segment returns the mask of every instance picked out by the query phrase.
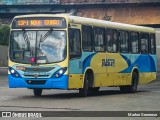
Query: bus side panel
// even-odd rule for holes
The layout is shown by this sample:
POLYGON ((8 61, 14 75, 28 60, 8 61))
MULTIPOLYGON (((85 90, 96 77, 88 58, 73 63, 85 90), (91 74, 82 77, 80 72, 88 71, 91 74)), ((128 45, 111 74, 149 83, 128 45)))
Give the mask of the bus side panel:
MULTIPOLYGON (((140 54, 132 54, 129 61, 130 61, 130 65, 128 66, 129 67, 120 72, 123 73, 131 73, 132 76, 132 72, 134 68, 137 68, 139 73, 139 84, 144 84, 152 81, 156 79, 156 70, 157 72, 156 68, 157 70, 156 65, 156 55, 152 55, 142 54, 138 55, 140 54)), ((126 82, 129 83, 129 82, 130 81, 126 82)), ((131 84, 131 81, 130 82, 131 84)))
POLYGON ((83 86, 83 74, 70 74, 69 77, 69 89, 76 89, 84 87, 83 86))
POLYGON ((156 56, 154 55, 141 55, 139 59, 140 59, 139 62, 139 64, 142 66, 139 66, 140 73, 138 74, 140 74, 139 79, 139 84, 145 84, 153 81, 156 80, 156 73, 157 69, 156 64, 156 56))
POLYGON ((106 53, 98 53, 96 54, 95 54, 91 60, 91 65, 90 65, 94 72, 94 87, 107 86, 113 86, 113 79, 109 79, 107 73, 107 69, 106 62, 107 64, 106 59, 106 53))
POLYGON ((97 53, 87 52, 82 52, 82 54, 81 58, 74 59, 70 60, 69 67, 69 89, 74 89, 81 88, 83 87, 84 79, 84 75, 87 68, 90 67, 91 60, 96 54, 97 53))
POLYGON ((83 53, 81 60, 80 59, 77 61, 74 60, 70 67, 72 73, 70 73, 72 76, 69 81, 69 87, 70 89, 75 88, 82 88, 83 84, 83 80, 81 80, 81 76, 85 71, 87 67, 93 68, 92 69, 94 73, 94 87, 107 86, 116 86, 127 85, 131 85, 132 76, 132 72, 133 68, 138 68, 139 72, 139 84, 144 84, 152 81, 156 79, 156 56, 146 55, 132 54, 134 55, 126 54, 116 54, 115 56, 115 53, 108 55, 107 59, 105 59, 105 57, 103 53, 99 54, 100 53, 83 53), (82 61, 82 74, 80 73, 79 69, 81 61, 82 61), (114 63, 110 64, 108 60, 113 60, 116 62, 114 63), (106 64, 104 65, 102 65, 104 61, 104 59, 106 64))
POLYGON ((148 83, 153 81, 156 80, 156 72, 151 72, 147 73, 140 73, 139 82, 140 85, 148 83))
POLYGON ((108 79, 112 80, 114 82, 114 86, 122 85, 126 85, 127 83, 128 75, 124 73, 121 73, 121 71, 127 68, 128 68, 129 65, 128 60, 130 56, 131 55, 127 55, 127 58, 125 55, 125 57, 122 55, 118 53, 107 53, 107 57, 106 62, 107 60, 106 66, 108 77, 108 79))
POLYGON ((68 85, 68 89, 73 89, 82 88, 83 84, 83 80, 82 67, 82 63, 81 58, 77 59, 70 60, 69 67, 69 78, 68 85))
POLYGON ((109 73, 105 74, 96 74, 95 77, 95 86, 93 87, 108 86, 115 86, 126 85, 130 85, 130 83, 126 83, 126 80, 129 79, 130 79, 130 74, 126 73, 125 74, 119 73, 109 73), (122 81, 125 81, 125 83, 120 82, 122 81), (116 79, 116 83, 114 83, 115 81, 116 79))

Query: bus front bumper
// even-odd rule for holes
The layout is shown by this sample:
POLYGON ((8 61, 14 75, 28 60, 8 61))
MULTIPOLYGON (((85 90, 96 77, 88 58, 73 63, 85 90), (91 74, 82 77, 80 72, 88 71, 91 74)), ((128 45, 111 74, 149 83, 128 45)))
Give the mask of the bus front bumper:
POLYGON ((28 88, 32 89, 36 88, 49 89, 68 89, 68 75, 65 75, 59 78, 19 78, 13 77, 10 73, 8 76, 9 88, 28 88))

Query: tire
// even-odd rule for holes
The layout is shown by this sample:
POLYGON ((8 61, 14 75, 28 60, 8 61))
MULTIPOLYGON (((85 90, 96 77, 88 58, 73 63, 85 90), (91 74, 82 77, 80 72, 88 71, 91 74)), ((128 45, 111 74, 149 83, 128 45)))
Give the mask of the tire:
POLYGON ((79 93, 81 97, 87 97, 88 91, 88 75, 86 74, 85 76, 83 88, 81 88, 79 89, 79 93))
POLYGON ((135 71, 132 76, 132 85, 130 87, 130 92, 133 93, 137 91, 138 85, 138 75, 135 71))
POLYGON ((100 88, 101 87, 95 87, 93 88, 89 88, 88 90, 89 92, 98 93, 100 88))
POLYGON ((129 90, 129 86, 120 86, 120 89, 121 93, 130 93, 129 90))
POLYGON ((42 89, 33 89, 33 92, 35 96, 41 96, 42 92, 42 89))
POLYGON ((127 86, 120 86, 120 91, 123 93, 135 93, 137 91, 138 81, 138 74, 135 72, 133 72, 132 77, 132 81, 131 85, 127 86))

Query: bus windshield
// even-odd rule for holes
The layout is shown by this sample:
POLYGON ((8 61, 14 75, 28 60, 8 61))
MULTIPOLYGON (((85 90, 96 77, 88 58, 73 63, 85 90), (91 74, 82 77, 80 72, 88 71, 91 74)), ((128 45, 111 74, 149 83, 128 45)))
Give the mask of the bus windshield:
POLYGON ((26 30, 28 31, 12 31, 11 35, 11 39, 10 57, 12 61, 22 63, 29 63, 33 64, 50 63, 59 62, 64 60, 66 56, 66 31, 55 31, 51 30, 45 31, 30 31, 26 30))

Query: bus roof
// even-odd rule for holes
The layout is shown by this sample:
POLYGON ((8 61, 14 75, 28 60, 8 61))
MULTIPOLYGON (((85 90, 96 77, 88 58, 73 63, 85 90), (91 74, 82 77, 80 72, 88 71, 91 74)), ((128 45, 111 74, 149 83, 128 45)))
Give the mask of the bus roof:
POLYGON ((69 21, 71 23, 79 24, 95 26, 99 27, 110 28, 124 30, 131 31, 146 32, 151 33, 155 33, 155 29, 153 28, 141 26, 127 24, 115 22, 108 21, 95 19, 91 18, 87 18, 83 17, 73 16, 69 14, 34 14, 30 15, 24 15, 14 17, 17 18, 34 17, 63 17, 69 21))

